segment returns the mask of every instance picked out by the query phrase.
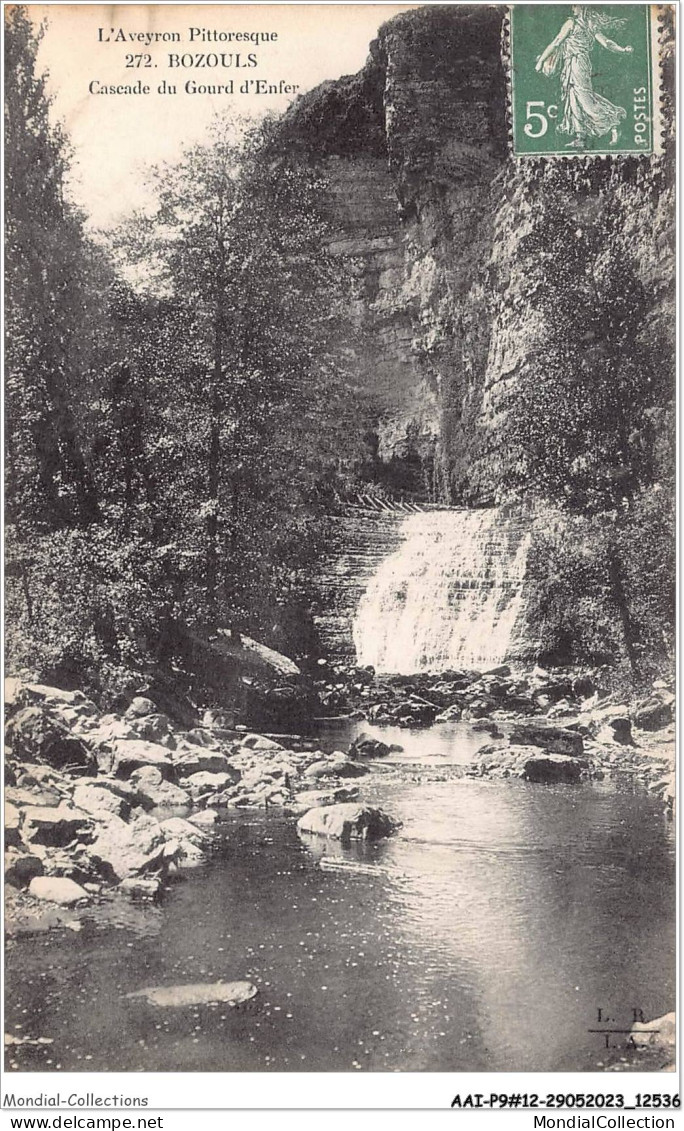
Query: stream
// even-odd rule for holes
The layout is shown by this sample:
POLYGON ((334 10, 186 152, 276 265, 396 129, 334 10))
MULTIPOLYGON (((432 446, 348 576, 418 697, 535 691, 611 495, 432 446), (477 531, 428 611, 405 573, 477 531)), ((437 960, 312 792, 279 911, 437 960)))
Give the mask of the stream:
MULTIPOLYGON (((7 1030, 15 1036, 46 1037, 53 1043, 15 1049, 19 1070, 166 1071, 570 1071, 632 1066, 618 1036, 608 1051, 597 1024, 598 1008, 628 1028, 635 1008, 651 1019, 673 1009, 675 962, 675 832, 656 798, 637 788, 607 780, 574 786, 536 786, 517 780, 448 779, 488 738, 463 723, 396 732, 362 723, 363 730, 405 747, 361 782, 361 795, 404 821, 398 836, 373 846, 299 839, 294 821, 275 812, 229 811, 222 817, 216 851, 208 865, 189 872, 167 892, 161 907, 140 907, 119 922, 92 918, 77 933, 62 929, 19 939, 7 950, 7 1030), (125 995, 146 986, 247 978, 259 987, 258 1003, 240 1011, 217 1005, 164 1010, 125 995), (374 866, 360 875, 322 871, 317 862, 322 854, 361 860, 374 866)), ((319 738, 326 751, 347 745, 360 724, 326 727, 319 738)))

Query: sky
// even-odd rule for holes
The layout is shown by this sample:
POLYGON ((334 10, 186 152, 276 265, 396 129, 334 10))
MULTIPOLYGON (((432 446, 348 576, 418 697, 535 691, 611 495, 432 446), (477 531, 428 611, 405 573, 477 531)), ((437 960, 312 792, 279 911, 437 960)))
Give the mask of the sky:
POLYGON ((384 21, 417 5, 377 4, 32 4, 27 7, 34 22, 48 21, 38 58, 39 67, 49 72, 48 90, 54 98, 53 113, 67 132, 75 155, 69 185, 73 200, 86 212, 91 227, 107 227, 146 201, 145 166, 175 159, 184 144, 202 139, 214 114, 225 109, 247 116, 259 116, 266 110, 284 111, 296 96, 292 91, 274 94, 254 92, 254 79, 279 88, 281 81, 303 93, 323 81, 359 71, 367 59, 369 44, 384 21), (235 32, 277 33, 278 40, 263 43, 189 40, 189 27, 222 33, 235 32), (232 95, 188 94, 183 89, 187 81, 203 85, 228 84, 231 78, 236 86, 232 95), (149 95, 89 93, 89 83, 98 91, 104 86, 131 85, 138 81, 151 87, 149 95), (206 67, 193 57, 239 53, 242 67, 206 67), (181 42, 141 43, 128 37, 144 33, 181 34, 181 42), (191 67, 170 66, 169 54, 192 59, 191 67), (176 84, 177 95, 157 93, 161 82, 176 84), (251 80, 248 95, 236 89, 247 80, 251 80), (257 66, 246 66, 250 52, 256 56, 257 66), (119 28, 127 38, 123 43, 113 37, 119 28))

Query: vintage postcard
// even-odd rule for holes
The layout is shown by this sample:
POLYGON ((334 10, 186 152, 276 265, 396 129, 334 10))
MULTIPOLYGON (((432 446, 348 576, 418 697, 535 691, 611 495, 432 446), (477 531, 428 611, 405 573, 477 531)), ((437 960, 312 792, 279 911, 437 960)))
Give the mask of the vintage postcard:
POLYGON ((4 5, 5 191, 5 1107, 99 1108, 103 1073, 117 1078, 115 1107, 180 1106, 177 1073, 227 1075, 221 1105, 258 1106, 254 1073, 280 1073, 279 1097, 304 1100, 303 1075, 331 1074, 330 1106, 363 1106, 361 1084, 372 1074, 388 1108, 400 1104, 405 1074, 445 1074, 437 1105, 509 1107, 677 1107, 675 825, 675 4, 34 4, 4 5), (535 1074, 517 1102, 495 1080, 499 1073, 535 1074), (476 1073, 494 1087, 461 1086, 476 1073))

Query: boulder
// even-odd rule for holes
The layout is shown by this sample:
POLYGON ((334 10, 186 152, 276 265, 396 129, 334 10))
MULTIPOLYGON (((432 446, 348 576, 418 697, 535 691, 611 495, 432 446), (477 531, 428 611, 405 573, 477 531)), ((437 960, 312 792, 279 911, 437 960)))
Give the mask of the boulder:
POLYGON ((93 829, 93 823, 89 815, 69 805, 63 804, 56 807, 46 807, 40 806, 25 808, 22 829, 22 837, 25 842, 53 847, 62 847, 77 839, 81 839, 90 835, 93 829))
POLYGON ((326 776, 332 776, 332 768, 331 763, 327 760, 322 760, 311 763, 304 771, 304 776, 306 777, 315 779, 326 776))
POLYGON ((192 841, 185 839, 181 841, 175 839, 167 841, 164 851, 164 857, 168 864, 176 867, 183 866, 188 866, 192 867, 206 863, 207 857, 200 847, 192 841))
POLYGON ((162 882, 159 877, 127 877, 119 883, 118 890, 127 895, 134 900, 139 900, 154 901, 158 899, 162 889, 162 882))
POLYGON ((294 801, 288 806, 289 810, 299 815, 303 815, 313 808, 321 806, 330 806, 341 803, 356 801, 358 797, 358 787, 342 787, 329 791, 307 790, 296 795, 294 801))
POLYGON ((133 772, 130 779, 138 794, 142 796, 152 807, 161 807, 172 808, 187 807, 190 803, 190 796, 186 791, 173 783, 164 779, 160 770, 154 766, 143 766, 133 772))
POLYGON ((18 711, 8 722, 6 728, 6 738, 16 756, 22 760, 37 762, 77 774, 88 773, 95 769, 95 757, 82 738, 73 735, 67 725, 40 706, 28 706, 18 711))
POLYGON ((25 776, 20 776, 21 785, 6 787, 5 796, 7 800, 18 806, 33 806, 56 807, 60 805, 64 799, 64 794, 51 789, 43 788, 29 780, 24 786, 25 776))
POLYGON ((70 712, 70 718, 93 718, 99 714, 96 706, 81 690, 67 690, 43 684, 32 683, 21 686, 18 695, 18 699, 21 705, 46 705, 51 709, 60 713, 70 712))
POLYGON ((282 774, 273 774, 269 770, 265 770, 263 766, 257 765, 243 774, 240 782, 240 786, 243 791, 247 791, 252 790, 258 786, 267 785, 271 788, 275 783, 277 777, 282 777, 282 774))
POLYGON ((30 683, 23 686, 23 695, 27 703, 42 702, 50 701, 70 706, 86 705, 90 713, 97 714, 97 710, 93 702, 88 699, 81 690, 67 690, 48 685, 30 683))
MULTIPOLYGON (((92 787, 99 790, 106 790, 118 798, 126 802, 130 809, 140 806, 147 808, 151 807, 149 802, 136 788, 131 782, 104 776, 89 778, 80 778, 78 783, 79 787, 92 787)), ((106 811, 115 811, 107 803, 105 807, 106 811)))
POLYGON ((488 674, 481 678, 480 685, 486 694, 500 700, 507 698, 511 691, 513 684, 509 681, 503 681, 488 674))
POLYGON ((63 906, 71 906, 81 900, 88 899, 88 894, 85 889, 69 878, 52 876, 42 876, 38 875, 31 880, 28 888, 29 894, 34 898, 59 904, 63 906))
POLYGON ((373 840, 389 836, 401 825, 382 810, 361 804, 347 803, 320 807, 315 807, 301 817, 297 823, 297 828, 300 833, 310 833, 346 841, 354 839, 373 840))
MULTIPOLYGON (((47 765, 38 764, 18 765, 17 770, 22 788, 34 788, 44 791, 51 791, 54 796, 70 796, 74 783, 71 777, 47 765)), ((80 785, 84 778, 80 775, 77 781, 80 785)))
POLYGON ((127 999, 141 999, 154 1006, 161 1008, 181 1008, 213 1003, 219 1003, 233 1007, 245 1004, 255 998, 258 993, 257 987, 247 981, 221 982, 145 988, 126 994, 127 999))
POLYGON ((114 742, 109 769, 113 776, 123 779, 129 778, 135 770, 146 767, 153 767, 159 769, 163 776, 169 779, 172 775, 173 767, 171 755, 168 749, 161 745, 142 740, 127 740, 119 739, 114 742))
POLYGON ((100 879, 98 869, 88 854, 88 846, 81 843, 75 842, 63 848, 46 847, 35 843, 31 848, 32 853, 40 858, 44 867, 44 873, 51 876, 67 877, 84 886, 87 882, 100 879))
POLYGON ((668 700, 655 696, 638 704, 634 717, 635 725, 642 730, 655 731, 668 726, 673 720, 673 699, 668 700))
POLYGON ((477 696, 469 701, 463 711, 462 716, 464 720, 483 718, 490 714, 500 706, 494 698, 481 696, 477 696))
POLYGON ((209 834, 199 828, 194 824, 180 817, 173 817, 160 822, 160 826, 167 840, 188 841, 198 845, 206 844, 209 834))
POLYGON ((631 729, 631 723, 628 717, 622 716, 618 716, 609 719, 603 727, 598 732, 596 737, 599 742, 607 742, 633 746, 635 745, 631 729))
POLYGON ((164 868, 164 849, 167 842, 160 824, 147 814, 137 814, 127 823, 113 814, 107 814, 98 824, 97 837, 88 850, 91 858, 99 867, 105 878, 113 878, 120 881, 129 876, 164 868))
POLYGON ((576 714, 576 707, 572 705, 568 699, 564 698, 559 700, 554 704, 550 706, 546 712, 546 717, 551 720, 570 717, 576 714))
POLYGON ((510 740, 512 744, 537 746, 551 753, 574 757, 583 755, 583 739, 581 734, 568 728, 554 727, 539 723, 527 722, 514 725, 511 731, 510 740))
POLYGON ((435 723, 446 723, 460 720, 462 713, 462 707, 457 704, 453 704, 436 716, 435 723))
POLYGON ((157 714, 158 709, 155 703, 151 699, 141 696, 137 696, 133 700, 125 712, 124 718, 131 719, 136 719, 157 714))
POLYGON ((211 829, 218 820, 218 813, 215 809, 207 808, 199 812, 194 813, 188 818, 188 822, 201 829, 211 829))
MULTIPOLYGON (((223 790, 218 793, 209 793, 202 795, 196 799, 196 804, 208 804, 215 810, 238 804, 245 804, 250 803, 244 800, 244 794, 242 785, 236 785, 223 790)), ((194 820, 195 813, 188 817, 194 820)))
POLYGON ((201 727, 205 728, 214 729, 232 730, 235 720, 234 714, 225 710, 215 709, 206 709, 203 713, 201 719, 201 727))
POLYGON ((5 852, 4 861, 4 868, 5 882, 16 888, 25 888, 34 877, 42 875, 44 871, 43 863, 39 856, 30 853, 20 848, 8 847, 5 852))
POLYGON ((182 780, 194 801, 204 796, 222 791, 236 782, 235 772, 210 773, 206 771, 190 775, 182 780))
POLYGON ((19 678, 7 676, 4 681, 4 699, 5 715, 6 719, 23 704, 21 697, 23 685, 19 678))
MULTIPOLYGON (((349 758, 343 756, 334 759, 330 763, 334 776, 345 779, 355 778, 366 775, 370 772, 367 766, 353 761, 349 758)), ((390 751, 397 747, 390 747, 390 751)))
POLYGON ((130 806, 128 802, 110 790, 94 784, 80 785, 74 790, 73 799, 74 805, 84 811, 97 816, 104 812, 111 812, 125 819, 130 811, 130 806))
POLYGON ((433 722, 439 710, 439 705, 434 703, 427 699, 414 694, 410 696, 408 700, 402 703, 396 709, 401 718, 410 718, 415 724, 424 725, 428 725, 433 722))
POLYGON ((273 740, 261 735, 251 733, 240 739, 240 746, 250 750, 267 752, 270 751, 279 751, 285 749, 282 745, 273 740))
POLYGON ((227 756, 217 751, 204 751, 198 748, 180 751, 174 756, 173 763, 179 776, 186 777, 198 773, 235 773, 235 780, 239 780, 239 771, 233 771, 227 756))
POLYGON ((676 1043, 676 1016, 673 1011, 649 1022, 636 1022, 632 1025, 629 1042, 632 1046, 643 1047, 652 1047, 673 1048, 676 1043))
POLYGON ((178 681, 157 671, 156 675, 151 679, 145 689, 139 689, 139 696, 144 697, 153 702, 154 706, 152 713, 162 713, 168 717, 174 725, 183 729, 187 729, 197 725, 198 717, 197 708, 190 702, 184 689, 180 687, 178 681))
POLYGON ((139 737, 145 740, 165 746, 170 749, 175 749, 176 741, 170 721, 164 714, 152 714, 135 719, 135 731, 139 737))
POLYGON ((130 739, 134 740, 139 737, 136 729, 129 723, 112 715, 102 717, 99 721, 97 726, 87 732, 83 737, 90 748, 96 752, 101 748, 113 749, 112 744, 119 739, 130 739))
POLYGON ((524 766, 524 775, 528 781, 538 783, 574 783, 580 780, 582 765, 579 761, 566 755, 554 754, 541 754, 528 760, 524 766))
POLYGON ((536 713, 536 705, 531 696, 519 694, 509 696, 505 704, 505 708, 507 712, 514 712, 527 715, 536 713))
POLYGON ((216 732, 200 728, 193 728, 183 733, 182 737, 184 742, 193 745, 205 748, 215 748, 217 744, 216 732))
POLYGON ((352 743, 349 750, 349 755, 351 759, 362 758, 377 758, 387 756, 390 752, 389 746, 383 742, 365 733, 361 733, 352 743))

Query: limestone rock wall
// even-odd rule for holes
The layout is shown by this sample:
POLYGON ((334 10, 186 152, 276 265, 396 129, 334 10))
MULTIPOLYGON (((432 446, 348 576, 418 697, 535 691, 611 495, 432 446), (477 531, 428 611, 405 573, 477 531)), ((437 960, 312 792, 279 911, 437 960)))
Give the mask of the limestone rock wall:
MULTIPOLYGON (((345 343, 347 362, 377 408, 378 455, 384 461, 414 453, 424 462, 426 492, 434 501, 489 503, 506 497, 512 455, 505 450, 503 425, 535 327, 536 310, 529 298, 531 273, 543 283, 543 268, 519 253, 532 216, 544 206, 548 183, 542 161, 514 161, 507 153, 505 78, 500 49, 504 6, 424 7, 399 15, 381 28, 364 69, 357 75, 324 84, 295 103, 281 125, 286 138, 324 166, 332 186, 333 250, 352 266, 353 284, 348 306, 357 344, 345 343)), ((674 306, 672 177, 668 157, 556 162, 555 188, 568 194, 581 216, 627 203, 630 220, 624 235, 637 259, 649 296, 643 331, 671 343, 674 306)), ((665 51, 665 69, 672 66, 672 54, 665 51)), ((664 105, 666 124, 671 118, 667 96, 664 105)))

